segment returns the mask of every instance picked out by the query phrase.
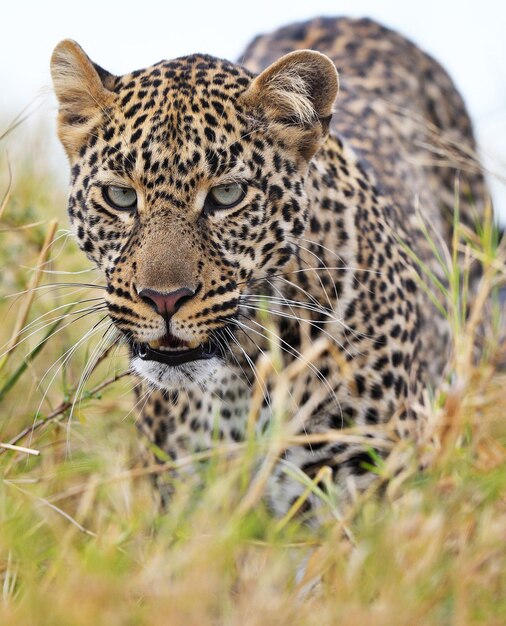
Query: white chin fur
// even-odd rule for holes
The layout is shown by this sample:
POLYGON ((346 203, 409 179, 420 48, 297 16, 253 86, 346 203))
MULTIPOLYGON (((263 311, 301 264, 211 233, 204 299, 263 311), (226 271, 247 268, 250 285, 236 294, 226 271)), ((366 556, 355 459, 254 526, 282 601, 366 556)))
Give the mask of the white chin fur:
POLYGON ((154 361, 147 361, 143 360, 138 357, 133 357, 131 363, 133 370, 140 376, 161 389, 179 389, 191 386, 195 384, 200 385, 209 380, 216 371, 220 363, 218 358, 214 358, 203 360, 199 360, 176 366, 170 366, 154 361))

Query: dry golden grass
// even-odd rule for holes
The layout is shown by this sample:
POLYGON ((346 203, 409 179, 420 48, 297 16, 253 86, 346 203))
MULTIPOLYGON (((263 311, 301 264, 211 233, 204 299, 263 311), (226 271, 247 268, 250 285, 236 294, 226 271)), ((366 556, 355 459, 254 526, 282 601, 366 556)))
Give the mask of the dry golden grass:
MULTIPOLYGON (((201 454, 199 476, 180 478, 176 497, 165 516, 157 512, 148 475, 170 465, 145 468, 140 464, 130 390, 133 381, 122 373, 128 365, 120 349, 100 361, 75 402, 83 370, 104 329, 80 346, 60 371, 58 360, 102 317, 100 312, 65 326, 84 305, 69 303, 101 295, 93 289, 43 287, 52 282, 94 282, 95 274, 46 274, 47 270, 71 272, 84 269, 84 258, 58 228, 66 229, 63 194, 38 159, 13 163, 11 189, 5 152, 0 160, 0 256, 3 267, 0 312, 3 322, 0 332, 4 355, 0 360, 0 441, 15 447, 0 450, 0 625, 79 625, 290 625, 506 624, 506 424, 506 356, 497 291, 505 282, 505 249, 495 244, 490 222, 476 238, 460 229, 460 245, 466 259, 480 258, 485 268, 471 315, 463 317, 461 302, 464 267, 448 264, 454 287, 447 309, 454 331, 454 351, 445 382, 426 404, 427 419, 419 447, 392 441, 390 457, 378 467, 378 482, 337 519, 333 518, 316 530, 303 526, 293 511, 282 520, 272 518, 262 504, 263 481, 288 433, 283 432, 269 441, 201 454), (264 459, 260 475, 252 476, 257 459, 264 459), (420 458, 426 465, 425 472, 417 469, 420 458), (378 485, 384 486, 382 498, 377 495, 378 485)), ((321 494, 323 507, 332 512, 335 503, 331 495, 321 494)), ((361 437, 360 431, 346 430, 341 437, 361 437)), ((271 364, 266 360, 264 375, 268 377, 271 364)), ((309 482, 307 492, 319 490, 309 482)))

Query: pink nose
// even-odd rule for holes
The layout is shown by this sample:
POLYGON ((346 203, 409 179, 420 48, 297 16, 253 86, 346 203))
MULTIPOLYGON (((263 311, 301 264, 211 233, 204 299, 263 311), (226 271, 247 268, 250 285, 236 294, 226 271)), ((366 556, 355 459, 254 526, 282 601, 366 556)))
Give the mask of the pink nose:
POLYGON ((185 287, 183 287, 169 293, 163 293, 147 288, 140 291, 138 295, 159 314, 167 318, 172 317, 179 308, 195 294, 195 291, 185 287))

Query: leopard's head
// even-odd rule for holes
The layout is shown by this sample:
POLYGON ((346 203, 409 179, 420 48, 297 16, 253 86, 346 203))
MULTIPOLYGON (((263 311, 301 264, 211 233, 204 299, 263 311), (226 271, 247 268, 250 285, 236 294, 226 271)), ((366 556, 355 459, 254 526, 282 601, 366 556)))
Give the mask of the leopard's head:
POLYGON ((203 382, 226 355, 231 321, 237 318, 242 297, 254 283, 281 271, 295 251, 297 240, 305 230, 309 210, 305 182, 310 161, 326 137, 338 83, 334 64, 322 54, 307 50, 287 54, 256 77, 240 66, 208 56, 194 55, 166 62, 119 77, 111 74, 92 62, 76 42, 65 40, 57 46, 52 56, 51 71, 59 105, 58 132, 71 164, 71 185, 68 211, 79 245, 105 275, 109 316, 131 345, 133 369, 159 387, 170 388, 189 380, 203 382))

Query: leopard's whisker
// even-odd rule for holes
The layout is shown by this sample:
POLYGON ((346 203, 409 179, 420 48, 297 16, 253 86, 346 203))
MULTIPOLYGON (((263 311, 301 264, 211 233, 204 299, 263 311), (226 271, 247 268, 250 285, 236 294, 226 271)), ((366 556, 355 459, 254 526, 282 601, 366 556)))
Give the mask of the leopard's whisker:
MULTIPOLYGON (((81 283, 73 282, 71 283, 50 283, 23 290, 21 291, 6 295, 5 298, 15 298, 23 295, 30 292, 34 291, 38 291, 46 289, 52 289, 56 290, 60 288, 67 288, 76 287, 79 289, 91 288, 92 289, 99 289, 106 290, 106 286, 89 283, 81 283)), ((69 294, 65 294, 66 296, 69 294)))
MULTIPOLYGON (((337 304, 339 301, 339 297, 336 285, 333 277, 330 271, 323 260, 315 253, 307 247, 303 246, 299 243, 291 242, 300 250, 302 250, 313 256, 316 261, 321 264, 322 267, 327 267, 327 274, 333 286, 334 294, 337 304)), ((333 308, 330 298, 324 285, 321 276, 318 274, 316 274, 321 287, 322 291, 326 298, 330 308, 333 308)), ((301 261, 300 256, 297 256, 298 260, 301 261)))
MULTIPOLYGON (((367 337, 367 335, 351 328, 344 320, 344 317, 340 316, 337 316, 335 310, 329 310, 318 302, 318 311, 315 312, 321 311, 325 315, 330 315, 333 321, 339 324, 349 333, 355 337, 367 337)), ((289 280, 285 277, 279 278, 285 283, 299 290, 303 293, 309 297, 310 295, 308 291, 303 288, 292 281, 289 280)))
MULTIPOLYGON (((221 347, 222 355, 225 356, 228 351, 235 364, 239 367, 244 376, 244 382, 250 389, 252 385, 249 378, 237 357, 234 353, 230 345, 220 336, 213 333, 213 341, 217 341, 221 347)), ((230 338, 232 334, 233 335, 232 331, 228 325, 222 329, 230 338)), ((223 321, 226 321, 229 325, 234 323, 232 319, 224 318, 223 321)))
MULTIPOLYGON (((139 417, 144 409, 150 397, 153 392, 157 391, 156 387, 153 383, 149 381, 145 381, 145 387, 142 394, 138 397, 131 408, 126 415, 122 417, 121 421, 124 422, 135 412, 137 413, 135 420, 137 422, 139 417), (139 405, 143 402, 142 409, 139 409, 139 405)), ((130 393, 136 389, 138 383, 134 383, 132 387, 128 393, 130 393)))
MULTIPOLYGON (((255 379, 261 390, 264 399, 268 407, 271 414, 272 414, 272 408, 269 390, 267 385, 263 378, 259 373, 254 362, 244 349, 233 333, 228 329, 227 329, 230 337, 235 344, 239 349, 244 356, 250 368, 253 373, 255 379)), ((231 322, 241 326, 241 325, 236 319, 231 322)), ((254 341, 253 344, 259 348, 257 344, 254 341)))
POLYGON ((249 321, 259 328, 267 332, 271 337, 240 322, 236 319, 236 324, 262 337, 267 341, 271 341, 271 338, 281 343, 280 348, 288 354, 297 358, 300 358, 318 378, 324 382, 340 411, 341 411, 341 406, 334 390, 326 378, 316 366, 305 358, 299 351, 289 344, 271 329, 267 328, 255 320, 250 318, 249 321))
MULTIPOLYGON (((97 271, 96 268, 90 268, 82 270, 71 271, 59 270, 52 270, 33 268, 22 266, 27 269, 40 271, 41 273, 55 275, 79 275, 93 272, 97 271)), ((53 262, 56 257, 52 257, 50 262, 53 262)), ((75 283, 73 284, 79 285, 79 283, 75 283)))
POLYGON ((51 365, 37 385, 38 390, 46 377, 59 361, 61 361, 60 365, 54 373, 44 392, 34 416, 34 424, 40 414, 42 406, 57 375, 79 347, 89 339, 96 333, 100 332, 101 329, 99 325, 105 320, 107 316, 104 316, 93 328, 88 331, 72 346, 51 365))
MULTIPOLYGON (((50 336, 45 338, 41 341, 47 341, 72 324, 80 320, 89 315, 106 309, 106 305, 96 305, 91 307, 86 307, 81 310, 58 316, 54 319, 47 321, 46 319, 43 324, 33 330, 26 336, 21 338, 7 350, 0 354, 0 359, 9 352, 13 350, 26 341, 46 328, 55 325, 61 320, 65 319, 74 315, 80 315, 76 318, 64 325, 60 325, 50 336)), ((40 344, 37 344, 31 351, 35 350, 40 344)))
POLYGON ((54 323, 68 316, 77 314, 86 311, 89 307, 75 311, 70 311, 63 315, 59 315, 49 320, 43 320, 57 311, 78 305, 84 304, 90 302, 104 301, 102 297, 98 297, 96 298, 89 298, 66 303, 58 306, 45 313, 39 315, 38 318, 27 324, 19 331, 20 335, 26 332, 30 329, 39 324, 46 324, 47 321, 54 323))
POLYGON ((103 355, 107 353, 114 343, 115 339, 109 344, 110 334, 113 338, 115 333, 111 322, 110 322, 101 338, 88 358, 75 391, 72 405, 70 408, 67 423, 67 453, 70 449, 70 428, 76 405, 81 402, 82 394, 86 383, 103 355))
POLYGON ((281 296, 273 296, 269 294, 256 293, 249 294, 241 294, 241 301, 251 301, 258 304, 265 303, 271 303, 277 305, 284 305, 306 310, 315 313, 320 313, 327 317, 334 317, 334 312, 324 307, 312 305, 313 303, 285 298, 281 296))
POLYGON ((381 275, 382 272, 370 269, 344 265, 336 266, 330 266, 324 265, 324 266, 293 269, 285 272, 274 273, 267 273, 262 276, 245 279, 247 280, 237 282, 238 287, 247 284, 247 285, 268 280, 307 272, 328 271, 328 270, 335 271, 342 271, 359 272, 369 274, 381 275))
POLYGON ((39 389, 46 378, 54 367, 61 361, 60 365, 55 374, 51 379, 50 383, 47 388, 48 391, 56 376, 60 370, 68 361, 71 356, 78 348, 95 334, 101 331, 105 326, 103 325, 108 316, 106 315, 99 320, 81 337, 69 348, 49 366, 40 380, 36 388, 39 389))
MULTIPOLYGON (((286 304, 282 301, 287 300, 284 296, 282 292, 273 282, 267 281, 270 286, 279 294, 279 299, 280 301, 279 306, 283 306, 286 304)), ((306 326, 300 323, 299 327, 301 332, 303 332, 309 344, 312 340, 311 336, 306 326)), ((288 307, 292 315, 299 317, 294 310, 295 307, 289 302, 288 307)), ((317 304, 316 308, 321 309, 324 315, 329 312, 321 305, 316 300, 317 304)), ((318 328, 316 320, 311 319, 311 328, 318 328)), ((311 296, 307 290, 303 289, 303 292, 309 297, 311 296)), ((330 335, 325 329, 323 334, 330 335)), ((280 279, 284 282, 288 282, 285 278, 280 279)), ((330 313, 332 317, 335 317, 332 310, 330 313)), ((317 313, 321 313, 318 309, 317 313)), ((337 322, 340 323, 340 320, 337 322)))
MULTIPOLYGON (((246 294, 241 297, 241 302, 243 298, 251 301, 255 304, 259 305, 265 302, 272 303, 278 306, 286 305, 290 307, 304 309, 310 312, 319 313, 330 318, 329 320, 317 319, 312 319, 312 323, 337 323, 354 336, 364 338, 369 336, 365 333, 361 333, 349 327, 345 322, 343 317, 338 316, 332 311, 330 311, 324 307, 318 308, 310 306, 303 302, 291 300, 286 300, 284 303, 281 297, 277 301, 271 299, 271 296, 259 294, 246 294), (258 300, 253 297, 256 295, 258 300)), ((298 316, 294 312, 294 316, 301 321, 310 321, 298 316)), ((262 310, 260 307, 258 310, 262 310)))
MULTIPOLYGON (((344 344, 338 340, 336 336, 331 334, 328 330, 320 327, 320 324, 331 324, 340 323, 336 320, 311 320, 304 318, 269 309, 269 312, 280 317, 282 317, 306 324, 309 326, 318 330, 320 334, 324 335, 329 338, 332 342, 346 354, 352 357, 352 354, 344 344)), ((261 312, 263 309, 251 306, 241 305, 245 308, 261 312)), ((355 354, 361 354, 357 350, 355 354)))
MULTIPOLYGON (((239 326, 241 331, 265 358, 270 359, 266 352, 262 349, 254 339, 252 339, 248 331, 256 332, 245 324, 239 326)), ((267 386, 265 384, 261 387, 262 391, 263 398, 265 402, 269 409, 270 414, 269 417, 271 419, 274 414, 274 409, 272 405, 271 397, 267 386)), ((288 385, 285 389, 289 397, 293 402, 296 406, 296 400, 288 385)), ((246 355, 245 349, 242 349, 243 353, 246 355)), ((249 318, 245 318, 249 321, 253 321, 249 318)), ((282 346, 280 350, 285 350, 282 346)), ((305 426, 304 431, 305 433, 305 426)))

